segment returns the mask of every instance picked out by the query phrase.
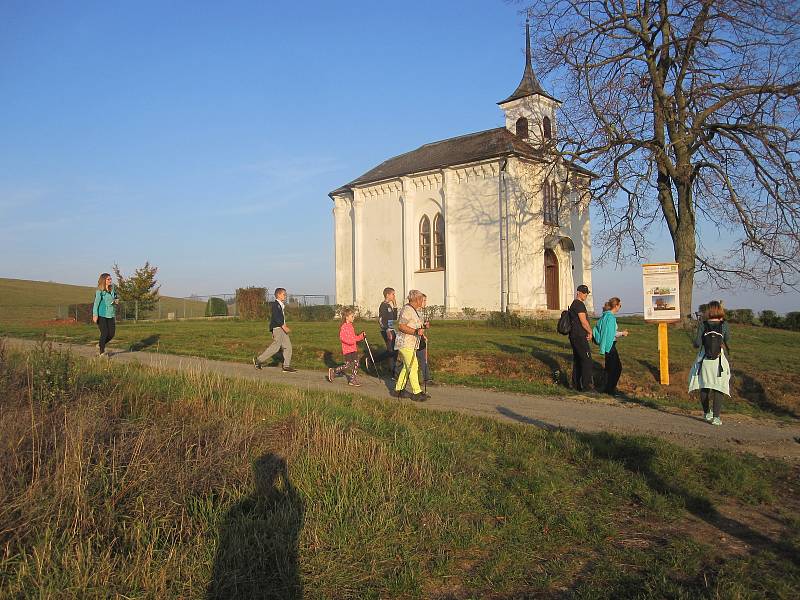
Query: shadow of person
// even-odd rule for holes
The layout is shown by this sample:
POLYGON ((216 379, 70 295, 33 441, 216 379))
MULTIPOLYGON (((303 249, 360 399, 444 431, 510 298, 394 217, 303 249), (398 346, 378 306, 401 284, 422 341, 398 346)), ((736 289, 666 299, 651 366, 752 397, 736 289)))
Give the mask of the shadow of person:
POLYGON ((304 519, 304 502, 290 481, 286 461, 278 455, 269 453, 256 460, 253 465, 254 492, 231 507, 221 525, 211 580, 207 590, 207 599, 300 599, 303 595, 298 559, 298 542, 304 519))
POLYGON ((764 410, 779 416, 789 416, 796 419, 799 415, 791 409, 779 405, 771 401, 767 392, 760 382, 750 375, 735 368, 732 372, 732 386, 737 387, 740 397, 764 410))
POLYGON ((131 343, 128 349, 129 352, 135 352, 143 350, 158 343, 160 339, 160 334, 154 334, 135 342, 131 343))

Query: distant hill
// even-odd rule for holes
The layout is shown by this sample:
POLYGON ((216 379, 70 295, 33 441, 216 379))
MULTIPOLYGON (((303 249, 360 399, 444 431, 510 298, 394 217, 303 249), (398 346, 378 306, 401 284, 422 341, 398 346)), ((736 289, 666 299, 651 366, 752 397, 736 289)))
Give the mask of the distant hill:
MULTIPOLYGON (((67 317, 67 307, 71 304, 93 302, 95 287, 6 278, 0 278, 0 322, 39 321, 67 317)), ((161 307, 162 316, 166 318, 168 312, 175 312, 179 317, 183 316, 184 305, 188 316, 203 316, 206 302, 162 296, 161 307)))

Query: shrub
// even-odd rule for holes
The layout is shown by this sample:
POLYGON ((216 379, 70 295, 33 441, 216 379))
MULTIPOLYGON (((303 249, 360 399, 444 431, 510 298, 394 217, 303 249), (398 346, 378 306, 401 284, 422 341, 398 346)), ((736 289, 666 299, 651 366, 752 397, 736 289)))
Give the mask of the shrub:
POLYGON ((75 318, 77 322, 91 324, 93 321, 93 303, 79 303, 77 304, 72 304, 68 306, 68 318, 75 318))
POLYGON ((526 323, 530 320, 519 316, 518 313, 493 311, 487 320, 487 325, 491 327, 509 329, 520 329, 525 327, 528 323, 526 323))
POLYGON ((752 325, 754 322, 754 314, 753 309, 743 308, 741 309, 729 309, 725 311, 726 318, 729 322, 752 325))
POLYGON ((475 316, 477 314, 477 310, 475 308, 471 307, 463 307, 462 310, 463 313, 467 319, 472 320, 475 316))
POLYGON ((228 308, 226 303, 223 299, 215 297, 210 297, 206 304, 205 313, 205 317, 222 316, 228 316, 228 308))
POLYGON ((336 307, 329 305, 306 305, 293 304, 285 306, 285 312, 288 319, 296 321, 328 321, 333 320, 336 316, 336 307))
POLYGON ((796 311, 786 313, 784 320, 784 326, 788 329, 795 331, 800 331, 800 312, 796 311))
POLYGON ((250 287, 236 289, 236 300, 237 310, 240 317, 245 320, 264 320, 268 317, 267 289, 263 287, 250 287))

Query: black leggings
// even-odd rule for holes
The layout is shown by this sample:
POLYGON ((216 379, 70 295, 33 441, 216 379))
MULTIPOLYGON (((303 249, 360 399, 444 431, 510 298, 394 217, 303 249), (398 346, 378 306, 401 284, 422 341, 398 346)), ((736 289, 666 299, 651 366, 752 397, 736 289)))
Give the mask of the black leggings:
POLYGON ((616 342, 614 342, 611 349, 605 354, 605 362, 606 382, 605 393, 612 394, 616 391, 616 387, 621 375, 622 370, 622 366, 616 346, 616 342))
POLYGON ((97 324, 100 331, 99 348, 100 353, 105 352, 105 346, 115 337, 115 319, 98 316, 97 324))
POLYGON ((700 391, 700 396, 704 414, 705 413, 709 413, 709 404, 713 404, 713 414, 715 418, 720 416, 722 402, 724 394, 720 391, 709 388, 702 388, 700 391))
POLYGON ((575 337, 570 336, 569 338, 573 353, 573 362, 572 383, 574 389, 587 392, 591 391, 593 387, 593 374, 592 376, 593 364, 589 344, 585 336, 575 337))

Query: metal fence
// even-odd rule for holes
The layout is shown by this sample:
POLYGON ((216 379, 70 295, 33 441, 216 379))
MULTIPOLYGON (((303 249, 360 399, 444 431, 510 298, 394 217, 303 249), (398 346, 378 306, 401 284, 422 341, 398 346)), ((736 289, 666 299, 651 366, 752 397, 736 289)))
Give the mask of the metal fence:
MULTIPOLYGON (((116 311, 116 319, 121 321, 162 320, 238 317, 238 312, 234 292, 213 294, 193 295, 180 298, 168 297, 162 298, 146 310, 139 302, 119 302, 116 311), (212 298, 220 299, 212 304, 208 302, 212 298)), ((92 315, 86 315, 87 305, 92 304, 88 302, 74 304, 6 305, 0 304, 0 322, 65 320, 88 321, 92 315)), ((292 294, 287 297, 287 304, 306 306, 330 304, 334 296, 323 294, 292 294)), ((267 301, 274 301, 274 294, 268 294, 267 301)))

